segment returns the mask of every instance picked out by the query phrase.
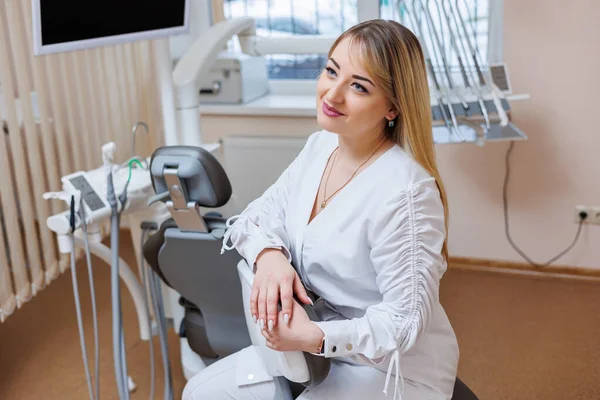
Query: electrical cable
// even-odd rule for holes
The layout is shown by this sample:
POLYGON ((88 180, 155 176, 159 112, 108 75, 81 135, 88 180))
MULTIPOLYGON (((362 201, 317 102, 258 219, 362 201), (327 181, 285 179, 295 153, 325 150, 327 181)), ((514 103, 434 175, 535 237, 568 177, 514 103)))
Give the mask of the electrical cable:
POLYGON ((124 191, 125 193, 130 182, 132 175, 132 167, 133 163, 137 163, 140 167, 140 168, 144 169, 144 168, 140 161, 136 158, 129 160, 128 167, 129 171, 128 174, 128 178, 124 191))
POLYGON ((125 167, 128 167, 131 162, 135 160, 145 164, 145 166, 141 166, 143 169, 148 170, 149 168, 148 162, 145 158, 137 156, 136 156, 129 159, 124 163, 118 166, 115 172, 117 172, 121 169, 125 167))
POLYGON ((113 348, 114 370, 120 400, 129 400, 129 394, 126 374, 124 377, 125 367, 123 364, 124 357, 123 352, 124 348, 123 343, 123 331, 121 311, 121 302, 119 280, 119 223, 120 215, 118 209, 118 201, 114 192, 114 185, 112 172, 112 168, 108 163, 107 168, 107 200, 111 208, 111 248, 112 252, 111 269, 111 287, 112 309, 112 318, 113 330, 112 334, 113 342, 113 348))
POLYGON ((155 386, 155 371, 154 360, 153 337, 150 320, 150 310, 148 300, 148 294, 146 291, 148 287, 148 271, 143 254, 143 248, 146 238, 148 231, 147 229, 142 229, 141 241, 140 245, 140 249, 142 249, 140 256, 140 263, 144 290, 145 294, 144 298, 145 302, 146 311, 148 314, 148 329, 150 333, 149 345, 150 349, 151 382, 150 400, 154 400, 155 386))
MULTIPOLYGON (((142 168, 144 168, 138 159, 134 158, 128 162, 129 172, 127 181, 117 201, 115 197, 112 171, 108 175, 108 201, 112 208, 111 225, 111 233, 112 267, 111 283, 116 286, 116 290, 113 286, 113 296, 117 295, 113 298, 113 314, 116 311, 117 316, 113 315, 113 324, 118 317, 117 327, 118 337, 113 336, 113 340, 118 340, 112 344, 118 348, 117 352, 114 356, 119 358, 119 366, 115 365, 115 370, 120 368, 120 379, 124 395, 124 399, 129 400, 129 381, 126 356, 124 334, 124 329, 122 317, 121 302, 118 277, 119 267, 119 237, 120 215, 126 206, 128 195, 128 188, 132 175, 132 166, 135 162, 142 168), (121 210, 117 209, 120 202, 121 210)), ((113 326, 113 335, 116 335, 115 328, 113 326)))
POLYGON ((90 293, 92 305, 94 340, 95 368, 95 399, 100 400, 99 389, 99 343, 98 324, 95 289, 90 250, 86 218, 83 204, 83 200, 81 197, 79 210, 82 223, 82 225, 85 253, 90 289, 90 293))
POLYGON ((165 400, 173 400, 173 390, 171 366, 169 359, 169 352, 167 332, 168 332, 167 328, 166 317, 164 309, 164 302, 161 287, 161 282, 157 274, 153 270, 156 289, 158 309, 160 314, 160 322, 162 326, 161 349, 163 356, 163 365, 165 373, 165 381, 169 383, 165 390, 165 400))
POLYGON ((160 280, 154 271, 149 270, 149 276, 151 295, 159 332, 161 352, 163 361, 164 383, 164 400, 173 400, 171 372, 170 368, 167 338, 166 319, 164 313, 162 297, 160 291, 160 280))
POLYGON ((80 344, 81 348, 89 395, 91 400, 95 399, 94 398, 92 385, 88 362, 87 350, 85 340, 81 309, 81 305, 78 286, 77 277, 75 255, 75 223, 76 219, 75 214, 75 197, 71 196, 70 212, 71 238, 71 252, 70 256, 71 266, 72 283, 75 302, 78 329, 79 331, 80 344))
POLYGON ((515 142, 512 140, 506 153, 505 160, 506 172, 503 187, 503 207, 504 211, 505 233, 510 244, 517 253, 530 264, 535 267, 540 268, 547 267, 559 259, 573 248, 579 239, 585 217, 581 217, 575 237, 571 245, 557 255, 546 262, 541 264, 537 263, 532 260, 515 244, 510 235, 509 227, 508 208, 508 185, 510 177, 510 156, 514 147, 515 142))

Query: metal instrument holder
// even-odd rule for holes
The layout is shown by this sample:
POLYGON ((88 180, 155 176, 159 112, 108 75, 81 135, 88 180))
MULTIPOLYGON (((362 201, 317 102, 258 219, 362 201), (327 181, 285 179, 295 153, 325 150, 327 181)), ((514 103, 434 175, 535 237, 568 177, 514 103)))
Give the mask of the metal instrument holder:
POLYGON ((506 68, 496 69, 496 74, 492 76, 480 55, 477 43, 470 36, 476 30, 465 21, 473 21, 474 17, 465 1, 461 12, 458 0, 398 0, 397 5, 401 14, 405 13, 407 21, 421 43, 429 77, 433 86, 431 109, 434 144, 445 144, 472 143, 482 147, 486 142, 526 140, 527 135, 512 122, 510 116, 511 111, 510 102, 516 100, 524 100, 529 95, 513 96, 498 87, 495 82, 495 77, 501 81, 501 86, 507 86, 508 76, 506 68), (457 85, 450 69, 449 61, 454 55, 457 59, 460 75, 464 85, 457 85))
MULTIPOLYGON (((461 129, 460 130, 463 141, 447 128, 442 112, 439 105, 432 106, 433 132, 434 142, 440 144, 465 143, 474 143, 480 146, 489 141, 502 141, 523 140, 527 140, 527 135, 514 124, 510 122, 503 127, 498 116, 494 102, 491 100, 484 100, 485 108, 488 113, 487 119, 482 113, 477 101, 471 102, 468 110, 465 110, 460 102, 451 104, 457 120, 457 129, 461 129), (489 128, 487 125, 489 120, 489 128)), ((501 102, 505 112, 510 116, 510 105, 507 99, 502 98, 501 102)), ((445 104, 442 104, 443 107, 449 107, 445 104)))
POLYGON ((189 201, 187 188, 184 180, 180 179, 178 172, 178 168, 168 167, 163 170, 165 179, 169 189, 170 200, 166 201, 167 208, 177 225, 181 231, 196 232, 208 232, 208 228, 201 214, 198 203, 194 201, 189 201))

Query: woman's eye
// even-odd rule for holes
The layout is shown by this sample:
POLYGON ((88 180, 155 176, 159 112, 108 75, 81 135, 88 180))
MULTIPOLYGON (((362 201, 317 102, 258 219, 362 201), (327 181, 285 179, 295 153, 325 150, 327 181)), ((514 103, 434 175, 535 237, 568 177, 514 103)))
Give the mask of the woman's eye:
POLYGON ((336 76, 336 72, 330 67, 326 67, 327 74, 332 77, 335 77, 336 76))
POLYGON ((357 83, 353 83, 352 86, 354 88, 360 92, 368 93, 366 92, 368 92, 365 87, 357 83))

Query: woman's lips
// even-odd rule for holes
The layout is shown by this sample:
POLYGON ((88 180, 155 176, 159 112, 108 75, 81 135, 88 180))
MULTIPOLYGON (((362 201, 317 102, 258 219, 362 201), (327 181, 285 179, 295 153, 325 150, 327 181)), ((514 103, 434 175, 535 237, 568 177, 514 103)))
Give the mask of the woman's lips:
POLYGON ((322 109, 325 115, 329 116, 330 117, 337 117, 345 115, 334 108, 326 104, 327 103, 323 101, 322 105, 322 109))

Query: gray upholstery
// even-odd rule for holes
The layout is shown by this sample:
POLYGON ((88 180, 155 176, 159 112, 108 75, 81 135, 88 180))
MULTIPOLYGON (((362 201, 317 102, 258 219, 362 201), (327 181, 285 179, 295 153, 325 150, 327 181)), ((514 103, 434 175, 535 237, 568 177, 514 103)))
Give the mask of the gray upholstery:
POLYGON ((457 378, 455 384, 453 393, 452 400, 478 400, 478 398, 464 382, 457 378))
POLYGON ((226 204, 230 199, 232 192, 231 184, 224 170, 217 159, 209 152, 199 147, 187 146, 169 146, 158 148, 152 155, 150 168, 153 187, 156 194, 168 191, 163 172, 166 167, 178 168, 178 175, 186 184, 187 196, 190 201, 196 201, 200 207, 220 207, 226 204))
POLYGON ((165 221, 158 232, 151 236, 144 246, 144 255, 149 264, 167 284, 181 294, 186 309, 185 332, 191 348, 198 352, 207 364, 233 353, 251 344, 243 316, 241 288, 235 267, 241 257, 236 251, 220 255, 221 239, 213 235, 214 230, 222 232, 225 223, 223 219, 212 218, 207 221, 212 232, 181 232, 171 220, 165 221))

